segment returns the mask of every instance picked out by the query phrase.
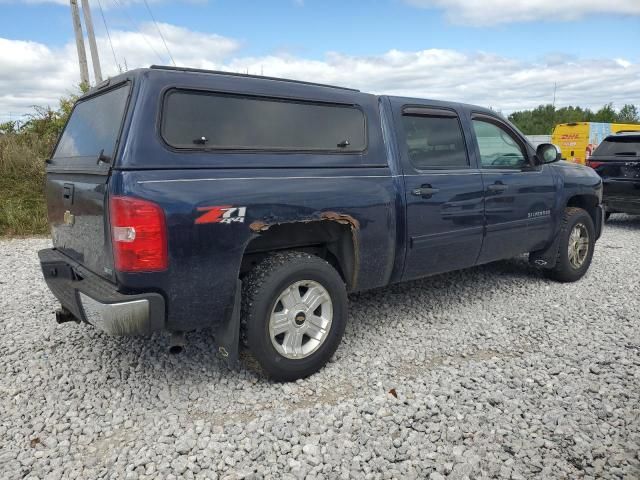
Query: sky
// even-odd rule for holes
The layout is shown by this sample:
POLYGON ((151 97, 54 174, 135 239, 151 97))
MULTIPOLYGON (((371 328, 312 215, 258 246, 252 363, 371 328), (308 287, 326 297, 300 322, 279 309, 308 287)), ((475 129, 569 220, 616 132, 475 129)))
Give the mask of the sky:
MULTIPOLYGON (((628 103, 640 105, 640 0, 193 0, 179 1, 145 0, 90 0, 103 75, 113 75, 122 70, 161 64, 253 73, 342 85, 374 93, 458 101, 482 105, 507 113, 553 102, 555 90, 556 106, 577 105, 596 109, 611 101, 617 109, 628 103)), ((59 97, 78 91, 79 69, 68 0, 0 0, 0 122, 21 117, 35 105, 56 107, 59 97)))

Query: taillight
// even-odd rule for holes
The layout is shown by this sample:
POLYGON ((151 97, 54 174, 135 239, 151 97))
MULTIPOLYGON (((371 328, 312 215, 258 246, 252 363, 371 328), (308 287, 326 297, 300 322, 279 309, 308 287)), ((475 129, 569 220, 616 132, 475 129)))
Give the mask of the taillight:
POLYGON ((603 162, 594 161, 588 160, 587 163, 588 166, 594 169, 598 168, 599 166, 603 165, 603 162))
POLYGON ((115 196, 110 198, 110 219, 115 268, 120 271, 127 272, 159 271, 167 269, 168 261, 165 216, 160 206, 152 202, 133 197, 115 196))

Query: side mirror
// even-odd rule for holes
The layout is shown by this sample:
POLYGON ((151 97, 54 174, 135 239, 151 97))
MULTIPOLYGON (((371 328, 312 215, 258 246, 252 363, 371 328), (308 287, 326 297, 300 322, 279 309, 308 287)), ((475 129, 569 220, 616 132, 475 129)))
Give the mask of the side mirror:
POLYGON ((548 143, 543 143, 537 146, 536 155, 539 160, 541 164, 546 164, 555 162, 561 159, 561 154, 559 150, 555 145, 548 143))

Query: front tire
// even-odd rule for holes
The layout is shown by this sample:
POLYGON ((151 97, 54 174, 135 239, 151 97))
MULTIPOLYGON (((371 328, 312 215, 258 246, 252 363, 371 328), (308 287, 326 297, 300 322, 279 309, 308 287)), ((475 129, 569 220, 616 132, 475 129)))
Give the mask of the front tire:
POLYGON ((592 218, 586 211, 580 208, 568 207, 565 211, 560 232, 558 255, 555 267, 544 271, 547 277, 560 282, 574 282, 583 277, 591 264, 595 243, 595 230, 592 218))
POLYGON ((270 378, 280 381, 291 381, 311 375, 324 366, 337 349, 345 329, 348 312, 348 302, 345 284, 336 270, 325 260, 310 254, 292 251, 271 254, 264 259, 243 279, 242 324, 244 341, 252 354, 270 378))

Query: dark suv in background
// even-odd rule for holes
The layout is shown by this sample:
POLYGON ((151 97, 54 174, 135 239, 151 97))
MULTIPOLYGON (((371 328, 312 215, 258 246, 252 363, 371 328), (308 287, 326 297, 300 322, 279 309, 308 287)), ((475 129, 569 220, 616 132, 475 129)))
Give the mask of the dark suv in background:
POLYGON ((603 201, 606 211, 606 218, 615 213, 640 214, 640 132, 620 132, 620 133, 606 137, 594 152, 588 163, 603 179, 603 201))

